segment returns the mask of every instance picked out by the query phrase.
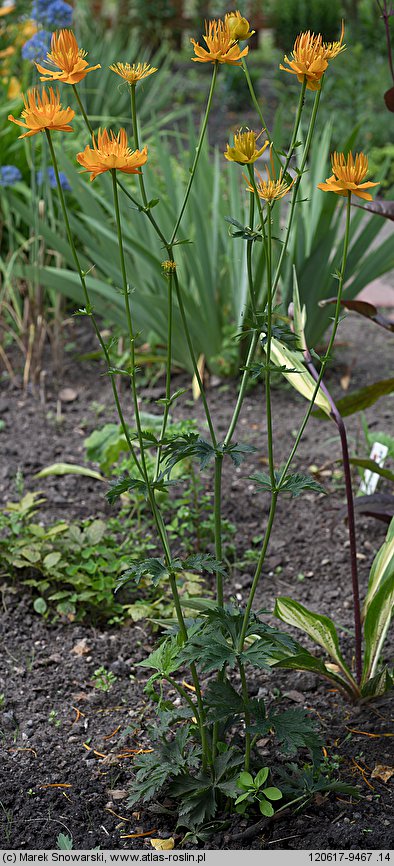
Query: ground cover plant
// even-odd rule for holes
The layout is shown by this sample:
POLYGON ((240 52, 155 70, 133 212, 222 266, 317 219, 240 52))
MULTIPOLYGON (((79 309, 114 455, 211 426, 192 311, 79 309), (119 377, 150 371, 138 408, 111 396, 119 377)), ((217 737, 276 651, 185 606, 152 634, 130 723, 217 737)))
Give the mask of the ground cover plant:
MULTIPOLYGON (((304 648, 291 634, 268 622, 269 611, 254 607, 280 499, 326 493, 319 480, 292 467, 314 406, 335 419, 335 412, 323 380, 329 364, 340 319, 352 230, 352 196, 368 202, 377 181, 365 180, 369 162, 363 152, 333 153, 331 177, 321 176, 309 196, 340 201, 343 237, 333 263, 327 255, 327 270, 335 266, 336 297, 330 336, 323 354, 306 348, 305 337, 306 314, 298 290, 297 267, 292 272, 293 319, 277 307, 292 228, 298 217, 298 199, 316 131, 322 83, 345 49, 343 27, 337 42, 327 42, 318 34, 302 32, 281 67, 284 74, 296 75, 299 85, 298 106, 289 146, 284 150, 267 128, 246 66, 251 25, 238 11, 206 24, 205 47, 193 39, 194 62, 212 65, 212 77, 200 133, 187 180, 167 174, 170 190, 158 189, 162 200, 176 188, 174 221, 160 219, 163 207, 146 186, 151 160, 137 113, 136 87, 159 71, 144 63, 126 64, 114 58, 110 68, 129 87, 133 148, 125 129, 94 128, 78 91, 78 82, 98 69, 89 65, 72 31, 63 29, 53 35, 47 63, 37 65, 45 86, 28 91, 21 120, 10 114, 10 121, 27 130, 21 137, 45 136, 55 176, 65 234, 70 247, 68 262, 73 266, 85 301, 77 313, 91 321, 105 361, 121 429, 111 430, 110 452, 100 451, 102 465, 128 447, 128 463, 112 482, 106 497, 111 505, 127 494, 146 501, 155 533, 155 554, 119 567, 118 590, 147 583, 171 593, 175 616, 161 620, 168 633, 139 665, 152 672, 145 690, 157 707, 154 750, 140 750, 128 806, 148 801, 164 790, 177 804, 176 825, 198 842, 214 822, 232 814, 273 816, 329 791, 355 795, 354 788, 332 777, 322 761, 322 742, 314 720, 302 710, 267 709, 265 701, 250 690, 254 672, 288 667, 318 673, 352 702, 380 697, 392 684, 391 672, 380 658, 393 607, 393 527, 374 563, 364 607, 364 639, 354 544, 351 536, 351 562, 354 644, 348 661, 340 653, 335 623, 289 598, 278 597, 275 612, 280 620, 302 629, 332 657, 330 663, 304 648), (214 106, 216 81, 228 66, 242 67, 261 132, 240 127, 224 154, 246 197, 247 217, 237 212, 228 214, 229 244, 243 244, 246 287, 242 324, 234 336, 242 339, 244 360, 239 389, 226 432, 219 433, 204 382, 201 354, 197 353, 184 297, 185 260, 210 264, 203 248, 194 253, 199 238, 185 236, 182 221, 200 181, 201 158, 209 115, 214 106), (75 111, 67 103, 67 85, 72 86, 86 130, 86 145, 75 157, 94 184, 107 183, 107 218, 113 232, 112 249, 121 279, 115 286, 123 301, 127 348, 122 366, 115 366, 90 295, 91 278, 77 240, 60 176, 56 142, 63 133, 72 133, 75 111), (165 396, 159 400, 160 422, 152 430, 141 412, 134 307, 139 298, 141 274, 135 275, 126 256, 125 220, 151 225, 160 252, 163 290, 156 296, 167 324, 165 396), (224 549, 223 468, 227 463, 269 496, 269 511, 248 595, 242 606, 227 593, 228 567, 224 549), (185 480, 178 467, 186 462, 209 476, 213 491, 213 540, 199 537, 193 549, 169 517, 167 493, 185 480), (205 412, 205 430, 171 428, 170 414, 185 392, 173 386, 174 301, 195 384, 205 412), (290 451, 279 466, 275 458, 273 377, 281 374, 308 402, 290 451), (257 448, 235 437, 249 381, 263 380, 267 441, 257 450, 267 469, 247 476, 247 461, 257 448), (283 751, 292 759, 302 750, 304 766, 291 765, 285 772, 267 766, 259 744, 273 732, 283 751), (183 598, 181 589, 187 575, 197 573, 215 580, 215 597, 183 598), (120 381, 126 380, 134 418, 131 427, 120 381), (278 202, 287 197, 286 225, 280 222, 278 202), (306 114, 306 136, 299 141, 300 124, 306 114), (137 192, 126 176, 137 174, 137 192), (178 699, 167 698, 169 686, 178 699)), ((108 691, 116 685, 116 677, 103 664, 92 672, 97 690, 108 691)), ((93 524, 85 529, 88 545, 99 544, 102 527, 93 524)), ((54 568, 53 549, 42 556, 35 545, 32 558, 54 568)), ((36 526, 32 535, 49 540, 36 526)), ((108 444, 108 429, 102 440, 108 444)))

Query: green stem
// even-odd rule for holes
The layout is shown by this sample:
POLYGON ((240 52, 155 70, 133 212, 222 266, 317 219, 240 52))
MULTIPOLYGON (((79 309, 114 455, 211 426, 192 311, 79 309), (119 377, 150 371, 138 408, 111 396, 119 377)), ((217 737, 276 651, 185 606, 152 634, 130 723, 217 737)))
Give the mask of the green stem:
POLYGON ((78 90, 75 84, 72 84, 72 88, 77 101, 85 123, 89 131, 90 135, 93 135, 93 129, 91 125, 88 117, 82 102, 79 95, 78 90))
POLYGON ((212 442, 214 449, 217 445, 217 441, 210 412, 205 393, 205 390, 199 370, 189 329, 181 291, 176 271, 174 273, 174 283, 179 309, 186 338, 192 363, 194 374, 196 377, 199 387, 212 442))
POLYGON ((289 212, 287 216, 287 226, 285 238, 281 248, 281 252, 279 258, 278 263, 273 281, 273 294, 275 294, 279 279, 284 258, 286 254, 289 239, 292 226, 295 208, 297 201, 298 192, 309 153, 315 126, 323 82, 322 80, 320 89, 316 93, 314 103, 309 124, 303 155, 299 169, 299 173, 293 187, 291 202, 289 212))
POLYGON ((270 384, 271 378, 270 360, 271 356, 272 324, 272 238, 271 215, 271 205, 267 201, 267 217, 266 221, 267 229, 267 234, 265 234, 264 221, 264 216, 260 198, 256 185, 253 166, 248 165, 249 177, 254 190, 254 194, 257 202, 262 229, 266 256, 267 290, 267 322, 266 345, 265 380, 265 393, 267 424, 268 456, 269 460, 269 471, 272 490, 275 488, 275 472, 273 446, 273 433, 271 399, 271 388, 270 384))
POLYGON ((174 680, 171 676, 165 674, 164 678, 178 693, 188 705, 192 711, 197 720, 199 725, 199 715, 197 707, 187 693, 185 689, 174 680))
POLYGON ((238 665, 241 679, 243 700, 245 705, 245 724, 246 728, 245 737, 245 745, 244 768, 247 773, 250 768, 251 744, 251 733, 247 730, 250 726, 251 720, 249 710, 247 709, 249 701, 248 689, 247 684, 244 666, 241 661, 238 661, 238 665))
POLYGON ((227 433, 224 440, 224 445, 228 445, 231 441, 239 416, 245 395, 249 377, 249 368, 253 360, 259 337, 259 333, 256 329, 253 333, 246 361, 236 405, 230 423, 227 433))
POLYGON ((180 223, 182 219, 190 193, 200 155, 208 121, 209 114, 211 109, 214 91, 217 77, 218 67, 218 63, 215 61, 213 72, 205 113, 193 163, 190 173, 190 175, 184 198, 170 241, 170 247, 174 244, 180 223))
MULTIPOLYGON (((164 236, 149 209, 147 209, 148 203, 146 197, 143 201, 144 208, 141 205, 139 201, 134 198, 117 176, 116 180, 119 187, 122 191, 139 211, 145 213, 163 244, 164 246, 168 247, 167 242, 164 236)), ((93 136, 94 132, 87 115, 77 89, 75 85, 72 85, 75 95, 89 133, 93 136)), ((140 179, 143 175, 139 175, 140 179)))
POLYGON ((350 228, 351 194, 352 193, 348 192, 346 206, 346 218, 344 242, 341 266, 339 277, 339 283, 332 332, 325 355, 322 361, 320 370, 309 406, 299 430, 290 454, 282 471, 278 486, 282 484, 291 464, 297 450, 312 411, 317 394, 327 366, 335 339, 338 326, 341 307, 342 294, 346 265, 349 242, 350 228))
MULTIPOLYGON (((222 491, 221 487, 223 459, 223 454, 217 453, 215 457, 214 500, 214 522, 215 544, 215 557, 219 563, 222 559, 222 537, 221 514, 221 509, 222 491)), ((224 596, 223 595, 223 576, 220 570, 216 574, 216 598, 218 607, 223 607, 224 596)))
MULTIPOLYGON (((253 241, 247 240, 247 269, 250 300, 252 311, 253 323, 254 327, 256 323, 256 304, 253 274, 252 263, 253 241)), ((253 230, 254 226, 254 221, 255 197, 253 192, 250 192, 250 200, 249 223, 250 229, 253 230)))
MULTIPOLYGON (((113 192, 119 249, 123 286, 130 343, 131 359, 131 384, 137 431, 141 454, 141 461, 150 504, 152 512, 165 555, 166 563, 169 573, 169 579, 177 617, 180 634, 183 642, 187 642, 187 631, 184 619, 175 576, 171 569, 171 556, 165 528, 161 515, 158 511, 154 493, 150 482, 145 459, 144 443, 142 433, 135 376, 135 338, 132 319, 126 268, 124 253, 119 204, 116 179, 116 171, 112 169, 113 192)), ((201 691, 195 664, 191 664, 191 671, 200 713, 200 732, 203 754, 203 766, 207 766, 208 756, 208 747, 205 728, 203 722, 204 715, 201 691)))
MULTIPOLYGON (((160 435, 160 443, 163 441, 167 426, 170 407, 171 391, 172 346, 173 302, 173 274, 170 272, 168 276, 168 290, 167 315, 168 319, 167 342, 166 380, 166 397, 160 435)), ((159 444, 156 452, 155 471, 155 479, 157 479, 160 471, 160 463, 163 444, 159 444)))
MULTIPOLYGON (((136 106, 136 84, 132 84, 130 87, 131 104, 131 108, 133 132, 134 144, 135 149, 139 149, 139 143, 138 126, 136 106)), ((143 173, 142 168, 140 173, 138 176, 141 195, 145 208, 147 207, 148 203, 145 187, 143 173)))
MULTIPOLYGON (((111 362, 107 347, 102 337, 95 317, 93 313, 84 273, 81 267, 75 245, 70 225, 65 201, 63 191, 60 180, 56 156, 51 137, 50 131, 46 129, 46 135, 49 147, 57 184, 59 197, 67 236, 77 272, 79 276, 88 314, 91 318, 94 329, 105 358, 108 370, 111 371, 111 362)), ((124 418, 117 389, 115 382, 114 375, 110 374, 112 389, 118 415, 130 452, 141 475, 143 475, 142 467, 130 438, 129 430, 124 418)))
POLYGON ((242 629, 239 642, 239 652, 242 652, 249 621, 250 613, 264 563, 266 554, 270 539, 271 533, 276 511, 278 493, 274 491, 271 498, 271 502, 269 516, 262 547, 257 565, 245 611, 242 629))
POLYGON ((286 172, 292 157, 297 139, 298 132, 301 119, 302 112, 305 100, 305 96, 307 81, 305 76, 301 87, 299 99, 293 132, 291 141, 289 149, 286 157, 285 164, 283 168, 283 177, 286 172))
POLYGON ((242 64, 248 86, 249 91, 252 101, 260 120, 262 127, 266 134, 266 138, 267 138, 281 166, 282 166, 282 159, 280 155, 277 151, 274 143, 264 119, 261 108, 257 99, 251 78, 249 72, 247 65, 246 59, 242 58, 242 64))

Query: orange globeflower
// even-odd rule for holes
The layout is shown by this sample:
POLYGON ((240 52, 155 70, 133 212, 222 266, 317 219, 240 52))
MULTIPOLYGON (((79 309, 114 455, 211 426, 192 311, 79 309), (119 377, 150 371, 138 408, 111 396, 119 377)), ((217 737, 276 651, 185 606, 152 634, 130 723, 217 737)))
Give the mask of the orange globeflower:
POLYGON ((117 135, 111 130, 109 132, 105 129, 98 131, 96 140, 95 135, 91 136, 93 147, 86 146, 83 152, 77 153, 77 160, 87 172, 91 172, 90 181, 94 180, 99 174, 116 169, 127 174, 140 174, 139 168, 147 162, 147 146, 140 150, 133 151, 128 147, 126 130, 122 128, 117 135))
MULTIPOLYGON (((269 203, 271 203, 287 194, 293 185, 294 181, 289 184, 284 181, 281 172, 279 178, 280 179, 271 178, 267 166, 267 180, 264 180, 260 173, 256 171, 257 178, 256 187, 259 197, 269 203)), ((253 185, 249 181, 247 188, 250 192, 255 192, 253 185)), ((248 180, 245 175, 244 174, 245 179, 248 180)))
POLYGON ((343 45, 344 29, 344 22, 342 21, 341 33, 339 41, 328 43, 322 43, 325 51, 325 56, 327 60, 333 59, 347 47, 343 45))
POLYGON ((33 88, 23 97, 25 107, 22 111, 22 116, 26 122, 16 119, 10 114, 8 119, 20 126, 28 129, 29 131, 18 137, 22 138, 32 136, 42 131, 47 130, 73 131, 72 127, 68 124, 74 119, 75 114, 74 110, 69 107, 63 109, 61 105, 59 92, 54 92, 53 88, 49 88, 48 92, 43 87, 41 94, 37 88, 33 88))
POLYGON ((368 201, 372 200, 372 195, 364 190, 380 184, 377 182, 362 182, 368 171, 368 159, 362 152, 355 155, 354 159, 351 152, 346 156, 342 153, 334 153, 332 156, 332 167, 333 175, 323 183, 318 184, 318 188, 324 191, 335 193, 339 195, 346 196, 351 193, 358 197, 368 201))
POLYGON ((219 19, 205 22, 206 31, 204 37, 208 50, 202 47, 193 39, 191 39, 196 56, 191 59, 196 62, 208 62, 235 65, 240 65, 242 61, 242 57, 246 56, 248 52, 248 46, 241 52, 236 40, 231 34, 229 26, 226 22, 219 19))
POLYGON ((290 68, 288 68, 280 64, 280 69, 296 75, 300 83, 303 83, 306 78, 306 88, 315 91, 320 89, 320 81, 328 66, 328 62, 326 56, 326 50, 323 44, 321 35, 316 35, 308 31, 297 36, 290 59, 285 55, 284 60, 290 68))
POLYGON ((51 51, 47 56, 47 60, 60 70, 50 70, 37 63, 35 64, 39 72, 42 73, 41 81, 53 81, 58 80, 68 84, 74 85, 78 83, 85 77, 88 72, 101 68, 100 64, 92 67, 88 67, 88 62, 84 59, 87 52, 79 48, 74 34, 71 30, 63 29, 54 33, 51 40, 51 51))
POLYGON ((157 68, 151 66, 147 63, 130 64, 126 63, 116 62, 109 67, 109 69, 117 74, 131 85, 135 84, 142 79, 147 77, 157 71, 157 68))
POLYGON ((241 14, 238 10, 234 12, 226 13, 225 18, 225 23, 229 27, 231 38, 238 40, 244 40, 250 38, 256 31, 250 31, 250 25, 247 19, 241 16, 241 14))
POLYGON ((226 159, 243 165, 252 164, 261 156, 269 144, 267 139, 262 148, 257 149, 256 145, 257 137, 255 132, 250 130, 239 130, 234 136, 234 146, 227 145, 227 149, 224 155, 226 159))

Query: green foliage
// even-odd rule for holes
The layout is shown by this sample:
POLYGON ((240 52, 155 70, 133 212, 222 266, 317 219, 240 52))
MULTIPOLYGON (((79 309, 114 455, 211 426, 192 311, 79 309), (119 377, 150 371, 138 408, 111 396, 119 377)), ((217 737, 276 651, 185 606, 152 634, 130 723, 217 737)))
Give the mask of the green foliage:
POLYGON ((326 492, 323 486, 314 480, 309 476, 299 473, 287 474, 281 483, 281 470, 275 472, 275 486, 273 489, 270 477, 267 473, 259 472, 251 476, 250 479, 256 482, 258 488, 264 491, 276 491, 280 493, 288 493, 293 497, 297 497, 306 490, 311 490, 315 492, 322 493, 326 492))
POLYGON ((279 0, 270 0, 270 15, 274 30, 276 44, 289 54, 292 49, 295 38, 300 32, 310 30, 316 33, 321 33, 326 41, 331 41, 338 37, 338 32, 341 16, 341 9, 339 0, 291 0, 284 2, 279 0))
POLYGON ((99 668, 95 670, 91 678, 93 684, 96 689, 105 692, 109 691, 117 680, 117 678, 111 671, 107 670, 104 666, 100 666, 99 668))
POLYGON ((284 597, 276 598, 275 613, 282 621, 303 631, 331 657, 338 671, 338 675, 333 673, 332 666, 314 658, 306 650, 277 661, 277 666, 312 671, 337 682, 343 691, 353 697, 373 698, 393 687, 393 677, 384 666, 378 669, 381 653, 390 624, 394 607, 394 518, 389 527, 385 541, 375 558, 371 570, 363 612, 364 620, 364 661, 360 685, 356 682, 340 651, 338 635, 334 624, 330 618, 311 611, 292 599, 284 597))
POLYGON ((273 786, 263 787, 269 776, 269 767, 263 767, 254 778, 249 772, 243 771, 239 776, 237 783, 238 788, 242 790, 242 792, 235 801, 236 811, 242 814, 246 812, 249 804, 257 802, 260 812, 267 817, 271 817, 274 813, 274 809, 271 801, 276 801, 282 799, 282 793, 277 787, 273 786))
MULTIPOLYGON (((157 592, 146 578, 141 579, 138 590, 122 592, 122 599, 115 591, 131 567, 131 561, 136 560, 136 569, 140 559, 153 545, 150 526, 140 524, 139 516, 129 515, 129 508, 119 517, 106 520, 88 520, 70 524, 60 520, 46 527, 35 519, 37 509, 46 501, 37 493, 28 493, 17 503, 8 503, 0 515, 0 567, 4 576, 18 582, 32 592, 34 610, 43 617, 55 616, 78 621, 88 619, 98 622, 108 620, 119 623, 127 619, 138 620, 148 616, 165 617, 172 614, 173 608, 168 585, 164 583, 157 592)), ((185 599, 201 594, 201 579, 189 571, 183 571, 178 578, 181 596, 185 599)))

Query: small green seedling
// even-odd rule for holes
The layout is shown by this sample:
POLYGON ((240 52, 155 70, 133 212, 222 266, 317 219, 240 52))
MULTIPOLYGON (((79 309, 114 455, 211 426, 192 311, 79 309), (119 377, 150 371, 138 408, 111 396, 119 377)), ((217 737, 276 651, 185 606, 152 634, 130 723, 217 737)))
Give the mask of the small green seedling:
POLYGON ((117 678, 111 671, 107 671, 104 666, 102 666, 95 670, 93 675, 91 679, 95 687, 96 688, 102 691, 109 691, 112 686, 116 682, 117 678))
POLYGON ((48 716, 48 720, 49 724, 57 728, 61 727, 61 721, 59 718, 56 710, 52 709, 49 714, 48 716))
POLYGON ((242 789, 243 793, 235 800, 236 811, 241 814, 245 813, 248 807, 248 803, 258 802, 260 811, 264 816, 271 817, 274 813, 274 809, 270 801, 278 800, 282 798, 282 792, 276 787, 263 787, 269 775, 269 770, 266 766, 258 772, 254 779, 250 773, 243 771, 238 778, 237 787, 242 789))

